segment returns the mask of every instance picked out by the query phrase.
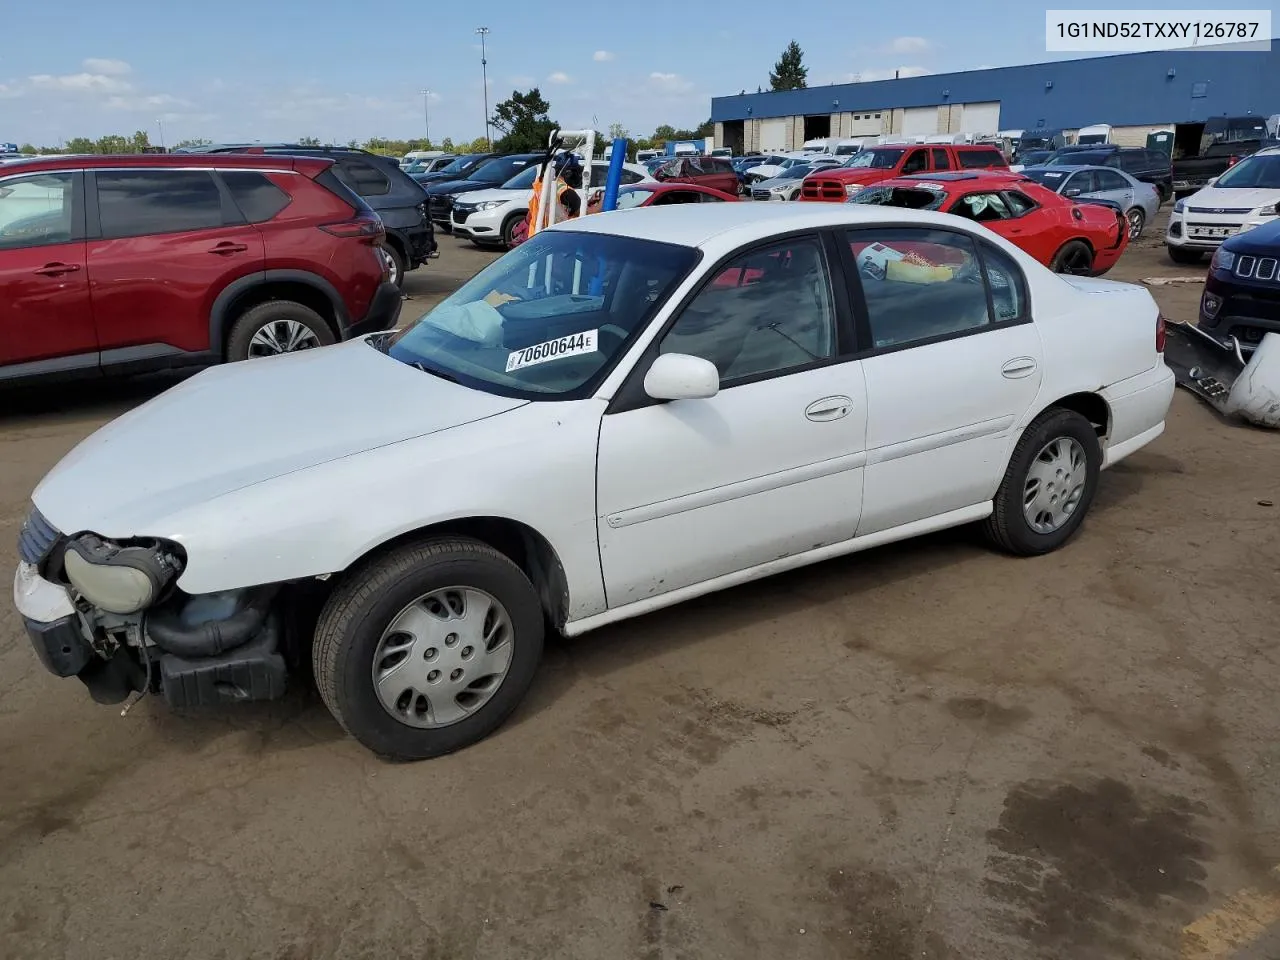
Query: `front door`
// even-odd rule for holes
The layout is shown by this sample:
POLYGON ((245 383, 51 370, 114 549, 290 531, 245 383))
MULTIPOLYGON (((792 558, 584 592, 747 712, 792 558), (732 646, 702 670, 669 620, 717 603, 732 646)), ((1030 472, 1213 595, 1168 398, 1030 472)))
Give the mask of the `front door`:
POLYGON ((860 296, 862 335, 874 351, 862 361, 868 395, 867 464, 859 536, 968 507, 991 499, 1001 479, 1012 432, 1038 396, 1042 346, 1029 314, 1025 280, 1011 257, 985 243, 979 260, 974 239, 965 233, 917 228, 882 228, 849 232, 850 253, 857 265, 855 297, 860 296))
POLYGON ((852 341, 843 291, 834 291, 826 252, 819 237, 803 236, 757 248, 724 265, 683 310, 659 341, 657 352, 691 354, 712 361, 720 372, 721 391, 710 399, 637 403, 603 417, 598 458, 598 528, 602 566, 609 607, 616 607, 853 537, 860 511, 867 409, 861 364, 851 359, 852 341))
POLYGON ((207 170, 136 169, 95 172, 99 236, 88 242, 88 269, 92 299, 104 364, 110 359, 106 352, 137 346, 162 345, 177 351, 194 352, 209 350, 209 319, 215 297, 232 281, 264 268, 264 242, 257 228, 247 223, 207 170))
POLYGON ((5 376, 4 366, 13 374, 13 365, 62 357, 68 367, 96 367, 98 349, 88 291, 83 224, 83 205, 79 198, 80 173, 50 171, 0 180, 0 296, 0 380, 5 376))

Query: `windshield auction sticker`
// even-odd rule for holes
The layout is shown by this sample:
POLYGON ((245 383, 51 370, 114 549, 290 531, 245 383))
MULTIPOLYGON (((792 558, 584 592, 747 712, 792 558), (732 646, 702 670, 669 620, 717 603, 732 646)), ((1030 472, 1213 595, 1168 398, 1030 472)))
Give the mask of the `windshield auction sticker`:
POLYGON ((543 342, 511 352, 506 360, 505 372, 511 372, 525 367, 566 357, 596 352, 597 346, 598 329, 594 329, 543 342))
POLYGON ((1046 10, 1046 51, 1051 52, 1122 52, 1212 48, 1219 52, 1271 51, 1272 10, 1046 10))

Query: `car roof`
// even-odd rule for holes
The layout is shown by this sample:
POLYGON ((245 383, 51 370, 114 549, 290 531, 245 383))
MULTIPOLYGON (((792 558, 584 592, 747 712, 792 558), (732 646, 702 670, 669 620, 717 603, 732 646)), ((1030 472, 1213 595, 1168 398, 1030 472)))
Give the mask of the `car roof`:
POLYGON ((186 169, 238 168, 278 170, 296 170, 300 172, 318 172, 332 165, 333 161, 329 158, 266 154, 202 154, 185 153, 181 154, 132 154, 78 155, 36 158, 5 164, 2 170, 6 176, 18 173, 61 170, 98 169, 138 167, 186 169))
POLYGON ((1025 179, 1021 174, 1003 170, 971 170, 969 171, 942 171, 935 173, 925 173, 905 175, 896 179, 935 182, 971 181, 976 180, 1014 180, 1025 179))
POLYGON ((817 203, 744 203, 674 205, 625 209, 578 218, 555 225, 554 229, 615 235, 698 248, 717 240, 717 245, 740 245, 790 232, 839 226, 870 226, 888 220, 937 226, 937 215, 920 211, 893 208, 889 215, 884 208, 868 205, 817 203))

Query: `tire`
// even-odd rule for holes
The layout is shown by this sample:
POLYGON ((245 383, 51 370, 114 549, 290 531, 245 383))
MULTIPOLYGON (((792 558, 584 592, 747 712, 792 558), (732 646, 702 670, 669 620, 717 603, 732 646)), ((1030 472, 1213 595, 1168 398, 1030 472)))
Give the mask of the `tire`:
POLYGON ((226 358, 229 363, 256 357, 287 353, 333 344, 336 338, 333 330, 321 316, 310 308, 294 301, 272 300, 257 305, 245 311, 233 324, 227 343, 226 358), (278 344, 279 349, 273 348, 272 343, 278 344))
MULTIPOLYGON (((1045 411, 1029 425, 1015 447, 1003 479, 994 498, 993 512, 984 522, 984 534, 999 548, 1014 555, 1033 556, 1047 553, 1063 545, 1079 529, 1096 493, 1102 458, 1101 448, 1093 425, 1078 412, 1055 407, 1045 411), (1028 489, 1031 470, 1051 446, 1062 441, 1077 444, 1084 463, 1074 469, 1083 471, 1082 486, 1074 507, 1059 526, 1050 531, 1036 530, 1024 512, 1024 497, 1028 489)), ((1067 489, 1068 495, 1075 485, 1069 475, 1067 489)), ((1051 465, 1041 460, 1040 469, 1050 469, 1051 465)))
POLYGON ((1133 207, 1126 214, 1126 220, 1128 224, 1129 239, 1130 243, 1139 239, 1145 227, 1145 213, 1143 209, 1138 207, 1133 207))
POLYGON ((527 218, 513 215, 507 218, 504 222, 501 229, 501 245, 503 249, 509 250, 513 248, 514 233, 520 222, 527 218))
POLYGON ((391 280, 398 287, 403 287, 406 271, 406 260, 404 254, 399 251, 395 246, 388 244, 384 248, 391 260, 392 275, 391 280))
MULTIPOLYGON (((412 543, 393 550, 357 568, 336 587, 320 616, 313 641, 312 658, 318 690, 327 707, 346 731, 375 754, 394 760, 420 760, 442 755, 473 744, 496 730, 521 702, 534 678, 543 648, 544 618, 536 590, 515 563, 486 544, 466 538, 441 538, 412 543), (420 707, 426 696, 418 692, 411 677, 396 703, 404 720, 383 703, 374 680, 375 657, 390 663, 389 673, 407 662, 417 665, 418 651, 448 670, 465 665, 457 657, 466 656, 468 631, 460 626, 441 641, 433 639, 450 619, 435 612, 423 615, 429 629, 420 634, 398 634, 413 644, 399 661, 380 648, 385 632, 405 611, 422 600, 451 593, 450 588, 470 589, 472 596, 482 593, 505 609, 510 634, 497 645, 511 644, 504 675, 479 703, 459 718, 436 723, 437 711, 464 711, 458 702, 468 691, 420 707), (438 646, 454 637, 452 651, 438 646)), ((451 689, 443 675, 431 682, 428 674, 417 685, 438 682, 442 691, 451 689)), ((462 620, 452 620, 463 624, 472 601, 467 598, 462 620)), ((483 620, 482 634, 491 621, 483 620)), ((452 611, 436 604, 452 617, 452 611)))
POLYGON ((1093 255, 1091 250, 1087 244, 1079 240, 1073 240, 1067 242, 1056 252, 1049 265, 1051 270, 1056 273, 1084 276, 1088 276, 1092 273, 1093 255))
POLYGON ((1192 250, 1166 245, 1168 255, 1171 261, 1177 264, 1186 265, 1190 265, 1199 264, 1202 260, 1203 252, 1198 250, 1192 250))

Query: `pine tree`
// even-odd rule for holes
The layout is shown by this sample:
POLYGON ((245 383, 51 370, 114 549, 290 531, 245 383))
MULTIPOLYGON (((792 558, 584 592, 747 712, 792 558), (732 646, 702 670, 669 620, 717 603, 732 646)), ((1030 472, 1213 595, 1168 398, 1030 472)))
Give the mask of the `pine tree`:
POLYGON ((802 89, 807 87, 807 69, 802 63, 803 53, 797 42, 792 40, 784 51, 770 74, 771 89, 775 91, 802 89))

